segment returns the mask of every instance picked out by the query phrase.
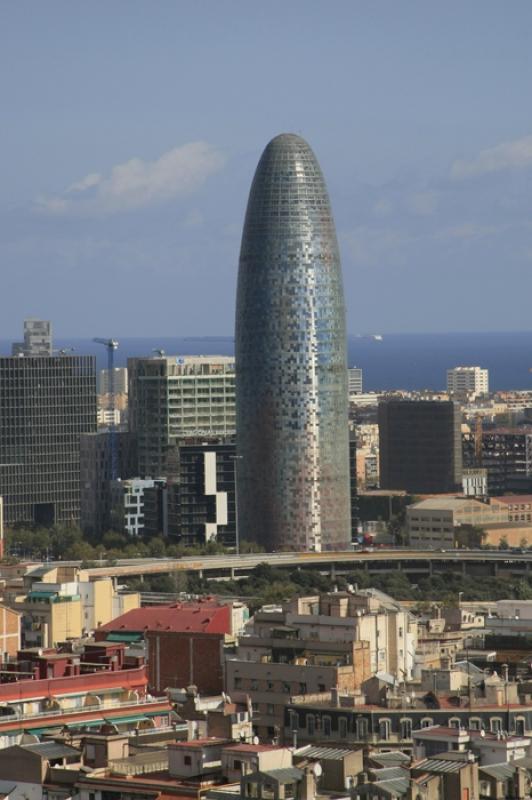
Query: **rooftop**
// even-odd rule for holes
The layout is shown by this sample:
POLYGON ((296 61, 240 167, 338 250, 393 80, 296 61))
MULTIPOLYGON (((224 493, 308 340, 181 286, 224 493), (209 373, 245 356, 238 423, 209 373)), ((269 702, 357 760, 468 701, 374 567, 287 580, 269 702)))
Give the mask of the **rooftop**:
POLYGON ((130 632, 163 631, 178 633, 194 633, 229 634, 231 630, 231 609, 229 605, 218 605, 215 600, 210 599, 205 601, 193 603, 177 603, 166 606, 155 606, 133 609, 100 627, 97 631, 110 632, 126 631, 130 632))

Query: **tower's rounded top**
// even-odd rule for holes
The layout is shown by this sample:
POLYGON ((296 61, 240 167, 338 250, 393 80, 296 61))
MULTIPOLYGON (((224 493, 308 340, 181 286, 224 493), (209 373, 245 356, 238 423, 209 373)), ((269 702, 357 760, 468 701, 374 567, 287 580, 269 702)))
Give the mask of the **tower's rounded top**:
POLYGON ((290 133, 281 133, 270 140, 263 153, 272 153, 276 154, 285 153, 311 154, 314 159, 315 157, 313 151, 307 141, 298 134, 290 133))

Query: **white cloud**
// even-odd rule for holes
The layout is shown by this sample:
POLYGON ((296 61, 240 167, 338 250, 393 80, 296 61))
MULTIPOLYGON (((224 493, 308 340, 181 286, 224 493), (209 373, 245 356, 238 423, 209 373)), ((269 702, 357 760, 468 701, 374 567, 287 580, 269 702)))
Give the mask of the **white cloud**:
POLYGON ((91 173, 74 183, 58 196, 42 197, 37 200, 37 208, 54 215, 73 214, 106 214, 137 209, 157 204, 179 196, 190 194, 201 186, 209 176, 223 167, 225 159, 221 152, 205 142, 192 142, 172 149, 153 161, 145 161, 137 157, 113 167, 108 175, 91 173))
POLYGON ((494 147, 481 151, 475 159, 469 161, 463 160, 454 161, 451 171, 451 175, 454 179, 458 179, 515 168, 524 168, 532 166, 532 134, 519 139, 503 143, 494 147))

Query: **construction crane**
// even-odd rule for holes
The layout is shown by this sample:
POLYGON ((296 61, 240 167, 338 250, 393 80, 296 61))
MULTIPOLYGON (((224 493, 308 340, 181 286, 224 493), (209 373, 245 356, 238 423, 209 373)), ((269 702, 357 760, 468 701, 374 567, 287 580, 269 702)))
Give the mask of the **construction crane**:
POLYGON ((116 435, 116 429, 114 417, 115 407, 114 374, 114 354, 119 345, 118 340, 95 337, 93 341, 106 347, 107 351, 108 389, 109 399, 109 409, 110 413, 109 436, 110 469, 111 480, 116 480, 118 477, 118 457, 116 435))
POLYGON ((475 428, 474 435, 475 455, 476 467, 482 467, 483 453, 483 427, 482 416, 479 412, 475 416, 475 428))

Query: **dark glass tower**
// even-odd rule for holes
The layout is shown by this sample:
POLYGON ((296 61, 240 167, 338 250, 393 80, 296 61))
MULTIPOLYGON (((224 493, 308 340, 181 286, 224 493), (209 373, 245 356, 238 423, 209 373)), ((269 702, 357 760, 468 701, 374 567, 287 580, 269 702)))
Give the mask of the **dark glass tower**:
POLYGON ((350 541, 350 495, 348 438, 348 405, 345 313, 339 253, 327 190, 318 162, 308 144, 297 135, 283 134, 270 141, 259 162, 250 192, 242 240, 238 284, 236 322, 236 359, 238 532, 241 538, 257 541, 268 550, 289 549, 297 550, 346 549, 350 541))

